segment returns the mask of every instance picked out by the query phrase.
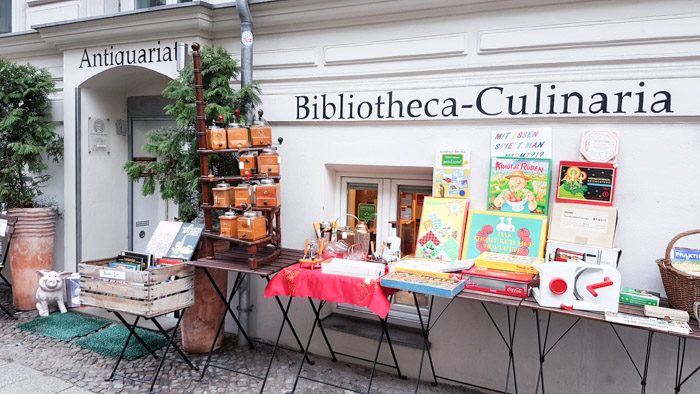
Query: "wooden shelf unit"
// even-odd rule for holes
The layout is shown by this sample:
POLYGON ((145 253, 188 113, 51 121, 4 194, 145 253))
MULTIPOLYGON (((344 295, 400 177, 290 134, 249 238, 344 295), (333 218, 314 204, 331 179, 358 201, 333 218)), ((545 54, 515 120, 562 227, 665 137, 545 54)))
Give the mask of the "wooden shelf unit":
POLYGON ((281 221, 280 206, 272 207, 252 207, 253 211, 261 212, 267 222, 267 236, 259 240, 249 241, 223 236, 214 230, 214 213, 218 210, 228 209, 213 206, 212 188, 219 182, 227 182, 234 185, 253 180, 272 179, 278 184, 281 177, 262 174, 257 174, 247 177, 236 174, 210 177, 209 159, 210 155, 232 154, 247 152, 259 152, 272 146, 257 146, 248 148, 212 150, 207 148, 207 129, 204 108, 205 107, 201 71, 201 57, 199 51, 195 49, 193 56, 198 145, 198 149, 200 164, 200 182, 202 197, 202 208, 204 212, 204 230, 203 235, 204 249, 204 256, 209 260, 237 262, 246 260, 249 268, 254 269, 261 265, 273 263, 281 253, 281 221), (213 240, 221 240, 229 242, 230 246, 228 251, 215 254, 213 240))

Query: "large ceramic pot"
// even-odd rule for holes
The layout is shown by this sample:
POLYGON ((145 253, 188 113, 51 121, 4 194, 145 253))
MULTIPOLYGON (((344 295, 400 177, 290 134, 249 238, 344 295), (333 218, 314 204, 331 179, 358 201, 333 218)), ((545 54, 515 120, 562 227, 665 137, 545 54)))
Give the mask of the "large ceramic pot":
POLYGON ((37 270, 52 270, 54 261, 54 244, 56 221, 56 211, 50 208, 10 208, 7 215, 18 218, 11 241, 9 254, 13 288, 13 302, 17 310, 26 311, 35 309, 36 302, 35 298, 38 285, 38 279, 37 270))

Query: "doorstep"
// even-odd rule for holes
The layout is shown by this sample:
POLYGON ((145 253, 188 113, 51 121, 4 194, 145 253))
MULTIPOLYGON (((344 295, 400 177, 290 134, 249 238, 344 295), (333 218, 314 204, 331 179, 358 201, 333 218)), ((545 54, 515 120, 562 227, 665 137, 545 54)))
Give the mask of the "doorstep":
MULTIPOLYGON (((331 313, 330 315, 322 319, 324 329, 335 331, 366 338, 374 340, 378 340, 381 334, 381 327, 376 319, 368 319, 335 313, 331 313)), ((389 323, 387 324, 389 333, 393 344, 411 348, 419 349, 423 349, 423 340, 421 330, 417 328, 403 326, 389 323)), ((386 336, 383 341, 386 342, 386 336)))

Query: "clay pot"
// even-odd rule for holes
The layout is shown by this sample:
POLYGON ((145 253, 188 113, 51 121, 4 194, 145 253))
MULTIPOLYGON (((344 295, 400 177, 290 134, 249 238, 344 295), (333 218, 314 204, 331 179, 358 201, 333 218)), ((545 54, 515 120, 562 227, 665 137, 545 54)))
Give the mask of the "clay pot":
POLYGON ((37 270, 52 270, 54 261, 54 245, 56 222, 56 212, 50 208, 10 208, 7 215, 18 218, 11 242, 9 254, 13 286, 12 288, 14 305, 17 310, 26 311, 35 309, 36 301, 36 292, 38 288, 38 279, 37 270))

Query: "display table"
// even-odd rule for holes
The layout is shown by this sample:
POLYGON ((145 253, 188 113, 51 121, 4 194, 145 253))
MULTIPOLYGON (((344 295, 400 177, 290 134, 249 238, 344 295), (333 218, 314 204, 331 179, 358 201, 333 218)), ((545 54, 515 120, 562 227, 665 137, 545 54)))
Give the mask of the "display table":
MULTIPOLYGON (((437 384, 438 379, 469 386, 493 391, 494 390, 459 380, 437 375, 434 368, 428 343, 428 339, 430 331, 453 302, 458 299, 476 301, 480 303, 503 341, 508 351, 509 363, 504 392, 508 393, 509 378, 512 369, 515 393, 518 392, 513 348, 518 312, 521 308, 532 309, 536 320, 539 368, 536 392, 545 394, 544 381, 544 364, 546 357, 556 346, 582 319, 608 324, 621 345, 626 355, 640 379, 641 392, 646 393, 647 376, 652 350, 653 336, 657 333, 678 337, 674 392, 678 393, 686 382, 700 370, 700 365, 684 376, 683 372, 687 339, 700 340, 700 325, 692 318, 690 323, 692 332, 686 335, 649 328, 609 322, 605 320, 605 313, 542 307, 532 297, 525 299, 490 294, 465 290, 449 301, 431 325, 431 317, 433 313, 433 301, 431 297, 431 306, 427 323, 420 321, 425 340, 423 351, 428 353, 433 379, 433 386, 437 384), (640 366, 634 359, 628 349, 627 345, 617 331, 616 326, 624 326, 647 331, 647 341, 644 364, 640 366), (550 324, 552 314, 576 319, 560 335, 550 343, 550 324), (499 305, 506 307, 507 319, 507 333, 499 327, 486 304, 499 305), (547 313, 547 317, 544 330, 540 321, 540 313, 547 313)), ((619 312, 632 315, 643 316, 643 308, 620 304, 619 312)), ((422 354, 418 382, 416 389, 417 393, 423 361, 422 354)))
POLYGON ((332 360, 336 361, 338 355, 373 363, 366 393, 370 392, 375 371, 377 365, 382 365, 396 369, 399 378, 405 378, 401 373, 386 323, 386 318, 391 308, 390 298, 397 290, 383 287, 375 280, 365 281, 364 279, 344 276, 323 274, 320 269, 301 268, 297 263, 283 270, 271 280, 265 290, 265 297, 289 296, 291 301, 292 297, 302 297, 308 299, 315 317, 304 351, 305 358, 301 362, 297 372, 292 392, 296 390, 299 379, 304 379, 350 391, 359 392, 351 388, 343 387, 302 375, 303 368, 317 324, 330 354, 332 360), (334 351, 324 329, 320 315, 322 308, 328 302, 345 303, 367 308, 377 316, 382 329, 373 361, 357 356, 334 351), (379 363, 378 358, 385 335, 393 358, 394 365, 379 363), (314 303, 314 299, 319 300, 318 306, 314 303))
MULTIPOLYGON (((219 253, 221 260, 204 258, 188 263, 193 266, 204 271, 219 297, 220 301, 225 304, 225 308, 220 318, 220 322, 199 379, 203 379, 209 367, 222 369, 256 378, 262 381, 260 392, 263 392, 285 325, 288 325, 300 349, 305 350, 295 329, 288 317, 288 313, 291 302, 291 297, 285 306, 277 296, 274 297, 283 315, 283 319, 273 349, 268 365, 264 375, 257 375, 242 371, 232 369, 219 365, 211 364, 211 359, 219 336, 228 313, 232 317, 238 328, 239 334, 244 336, 252 349, 253 343, 231 308, 231 304, 243 281, 247 275, 259 276, 269 282, 273 276, 285 268, 297 262, 303 255, 300 251, 288 249, 282 249, 281 254, 271 263, 254 268, 250 268, 248 264, 248 256, 246 251, 219 253), (236 278, 228 298, 224 293, 227 289, 219 289, 209 270, 216 269, 236 273, 236 278)), ((313 365, 305 352, 304 357, 309 363, 313 365)))

